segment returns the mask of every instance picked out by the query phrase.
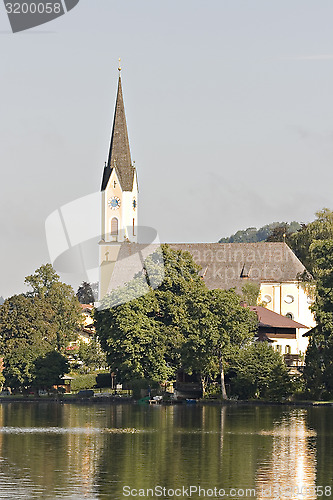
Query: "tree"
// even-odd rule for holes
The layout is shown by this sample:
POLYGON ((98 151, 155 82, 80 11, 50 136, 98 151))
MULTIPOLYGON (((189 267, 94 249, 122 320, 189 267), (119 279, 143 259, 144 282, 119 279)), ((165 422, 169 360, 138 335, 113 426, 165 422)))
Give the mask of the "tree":
POLYGON ((268 400, 280 400, 293 393, 293 382, 289 375, 288 370, 280 354, 272 348, 268 342, 254 342, 251 345, 241 349, 235 360, 233 367, 236 376, 232 381, 233 392, 237 395, 244 399, 260 398, 268 400))
POLYGON ((291 234, 299 230, 301 226, 298 222, 294 221, 289 223, 283 222, 275 222, 265 225, 258 229, 255 227, 250 227, 245 230, 239 230, 233 235, 226 238, 222 238, 218 241, 221 243, 248 243, 264 241, 285 241, 282 239, 277 239, 267 240, 274 232, 274 239, 278 233, 279 235, 279 229, 275 234, 275 228, 286 227, 286 233, 291 234))
POLYGON ((43 299, 48 296, 54 284, 59 283, 59 277, 56 273, 51 264, 45 264, 36 270, 34 274, 26 277, 24 281, 28 286, 31 286, 32 290, 26 293, 27 297, 37 297, 43 299))
POLYGON ((69 372, 69 365, 67 360, 65 356, 60 353, 56 351, 51 351, 35 359, 33 365, 33 385, 40 389, 44 389, 49 390, 55 385, 59 385, 61 377, 62 377, 69 372))
POLYGON ((291 233, 289 225, 286 223, 282 223, 282 224, 275 227, 274 227, 269 235, 266 240, 268 242, 285 242, 289 245, 290 245, 291 239, 291 233))
POLYGON ((0 308, 0 352, 4 352, 4 368, 3 372, 7 385, 15 389, 20 389, 30 386, 33 381, 33 374, 34 362, 37 358, 55 350, 62 351, 69 341, 76 338, 82 319, 80 307, 71 287, 61 282, 50 264, 41 267, 32 275, 27 277, 25 282, 31 286, 32 290, 25 294, 18 295, 8 298, 0 308))
POLYGON ((122 380, 147 379, 158 381, 167 380, 171 373, 166 361, 165 356, 167 347, 163 337, 163 332, 156 318, 158 311, 158 304, 152 291, 146 295, 109 309, 104 309, 96 313, 96 330, 101 341, 101 345, 106 352, 107 358, 111 371, 117 373, 122 380))
POLYGON ((56 342, 55 349, 62 350, 71 341, 76 339, 77 335, 82 323, 82 315, 80 305, 71 286, 61 282, 59 277, 50 264, 46 264, 37 269, 34 274, 25 278, 25 283, 31 286, 33 289, 26 294, 30 298, 43 301, 48 308, 52 311, 50 322, 53 324, 56 331, 56 342))
POLYGON ((306 366, 304 371, 304 375, 307 387, 310 393, 315 397, 322 398, 332 397, 333 393, 333 238, 322 241, 315 241, 310 248, 310 256, 313 268, 316 278, 316 297, 312 309, 314 313, 317 325, 310 333, 309 344, 306 355, 306 366))
POLYGON ((57 332, 57 340, 56 347, 60 352, 67 346, 70 341, 75 341, 82 326, 83 319, 80 305, 71 286, 60 282, 57 282, 52 285, 47 297, 47 302, 51 307, 53 311, 52 323, 54 324, 57 332))
POLYGON ((154 254, 146 260, 145 265, 149 270, 150 277, 161 272, 160 259, 164 261, 164 279, 157 291, 148 286, 141 275, 119 291, 115 291, 103 301, 102 308, 95 315, 97 333, 106 352, 111 369, 124 379, 145 378, 160 382, 174 376, 178 368, 183 367, 190 373, 194 372, 199 376, 204 392, 208 380, 219 372, 223 383, 224 366, 235 345, 240 345, 252 337, 254 315, 246 308, 240 307, 240 298, 234 291, 208 290, 198 274, 198 267, 189 253, 171 250, 166 244, 162 248, 163 255, 154 254), (143 296, 138 297, 137 291, 143 296))
POLYGON ((290 240, 290 244, 297 257, 300 259, 308 271, 316 279, 316 264, 314 255, 312 253, 312 249, 316 242, 333 239, 333 212, 327 208, 324 208, 316 213, 316 219, 305 226, 305 223, 300 230, 293 234, 290 240))
POLYGON ((232 359, 239 349, 248 344, 257 329, 257 318, 256 314, 247 308, 240 305, 240 297, 232 290, 211 290, 212 300, 212 310, 217 319, 217 324, 219 335, 217 349, 222 395, 223 399, 227 399, 224 380, 224 373, 228 362, 232 359))
POLYGON ((248 306, 255 306, 258 304, 258 300, 260 295, 260 284, 254 282, 248 281, 243 285, 242 290, 242 296, 245 302, 248 306))
POLYGON ((232 290, 202 290, 201 294, 196 293, 186 298, 187 308, 187 320, 183 335, 184 341, 182 347, 182 364, 189 373, 196 372, 200 377, 203 395, 209 380, 213 380, 219 375, 223 400, 227 398, 224 379, 225 370, 236 352, 241 346, 245 345, 252 339, 257 326, 257 316, 247 308, 240 305, 240 297, 232 290))
POLYGON ((206 388, 210 379, 215 379, 219 370, 218 363, 216 355, 219 336, 216 319, 210 308, 209 292, 201 289, 201 293, 195 293, 187 296, 184 302, 186 303, 186 312, 182 321, 179 326, 183 341, 180 348, 181 356, 181 366, 189 375, 196 373, 200 380, 203 396, 205 396, 206 388))
POLYGON ((77 291, 76 295, 78 299, 81 304, 93 304, 96 300, 97 302, 98 294, 98 283, 95 283, 91 284, 87 282, 83 281, 77 291))
POLYGON ((119 377, 129 380, 133 379, 144 378, 160 382, 174 377, 177 370, 180 366, 180 347, 182 343, 187 319, 186 297, 205 289, 205 285, 198 275, 199 268, 194 262, 190 253, 171 250, 167 245, 163 245, 162 251, 156 251, 145 260, 143 273, 138 275, 135 279, 120 290, 113 291, 103 302, 101 310, 96 312, 96 330, 102 346, 107 354, 107 359, 112 371, 117 372, 119 377), (157 290, 148 285, 146 278, 146 270, 151 282, 163 282, 157 290))
POLYGON ((93 369, 98 369, 106 367, 106 359, 105 352, 101 348, 98 338, 92 337, 88 343, 80 342, 79 351, 78 356, 79 354, 79 358, 83 363, 85 368, 89 371, 93 369))
POLYGON ((3 373, 5 377, 7 386, 17 389, 29 386, 32 381, 32 372, 33 362, 36 357, 50 349, 55 342, 56 336, 55 326, 49 321, 52 316, 52 312, 46 303, 37 298, 35 299, 21 295, 17 295, 7 299, 0 309, 0 349, 4 354, 4 369, 3 373))

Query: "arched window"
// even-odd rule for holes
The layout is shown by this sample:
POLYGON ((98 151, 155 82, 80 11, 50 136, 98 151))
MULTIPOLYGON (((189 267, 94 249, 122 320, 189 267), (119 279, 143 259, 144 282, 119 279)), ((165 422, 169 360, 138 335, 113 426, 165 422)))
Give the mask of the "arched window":
POLYGON ((292 320, 293 320, 293 314, 290 312, 289 311, 286 315, 286 317, 292 320))
POLYGON ((291 353, 291 349, 290 345, 286 345, 285 348, 285 354, 290 354, 291 353))
POLYGON ((111 221, 111 236, 118 236, 118 219, 115 217, 113 217, 111 221))

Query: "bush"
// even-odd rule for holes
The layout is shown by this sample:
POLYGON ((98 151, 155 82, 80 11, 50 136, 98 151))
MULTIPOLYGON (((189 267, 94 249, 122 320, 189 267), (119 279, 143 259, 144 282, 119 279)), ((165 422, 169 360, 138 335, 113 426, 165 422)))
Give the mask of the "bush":
POLYGON ((261 399, 273 401, 279 401, 283 400, 294 392, 295 386, 295 380, 291 378, 280 354, 274 350, 267 342, 257 342, 241 350, 236 361, 234 369, 236 377, 231 379, 232 393, 242 399, 261 399))
POLYGON ((74 377, 72 381, 71 382, 71 391, 74 392, 78 392, 79 390, 90 389, 94 388, 96 384, 96 374, 89 374, 79 375, 76 374, 72 375, 74 377))

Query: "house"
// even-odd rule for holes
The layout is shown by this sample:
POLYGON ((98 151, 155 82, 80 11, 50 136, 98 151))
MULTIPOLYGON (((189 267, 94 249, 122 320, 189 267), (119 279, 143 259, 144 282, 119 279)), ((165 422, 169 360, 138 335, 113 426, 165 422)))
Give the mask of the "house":
POLYGON ((257 341, 269 341, 277 351, 284 356, 287 366, 294 367, 304 367, 304 355, 307 344, 303 336, 304 332, 308 331, 308 327, 293 320, 288 317, 278 314, 262 306, 250 306, 250 309, 257 313, 258 321, 258 326, 257 341))

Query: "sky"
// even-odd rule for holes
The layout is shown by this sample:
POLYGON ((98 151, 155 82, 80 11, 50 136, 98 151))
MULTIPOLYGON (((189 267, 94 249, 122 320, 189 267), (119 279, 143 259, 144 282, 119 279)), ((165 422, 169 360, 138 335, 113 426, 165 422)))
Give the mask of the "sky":
POLYGON ((333 3, 329 0, 274 0, 167 0, 80 0, 79 4, 64 16, 40 27, 12 34, 4 6, 0 4, 0 131, 1 145, 0 220, 1 234, 0 261, 0 294, 4 297, 27 291, 23 278, 50 260, 44 224, 51 213, 63 206, 99 191, 104 163, 107 158, 116 95, 118 58, 121 57, 123 89, 131 151, 138 173, 140 193, 138 204, 139 224, 156 228, 162 242, 214 242, 239 230, 276 221, 309 222, 315 218, 315 212, 325 207, 332 208, 333 161, 333 3))

